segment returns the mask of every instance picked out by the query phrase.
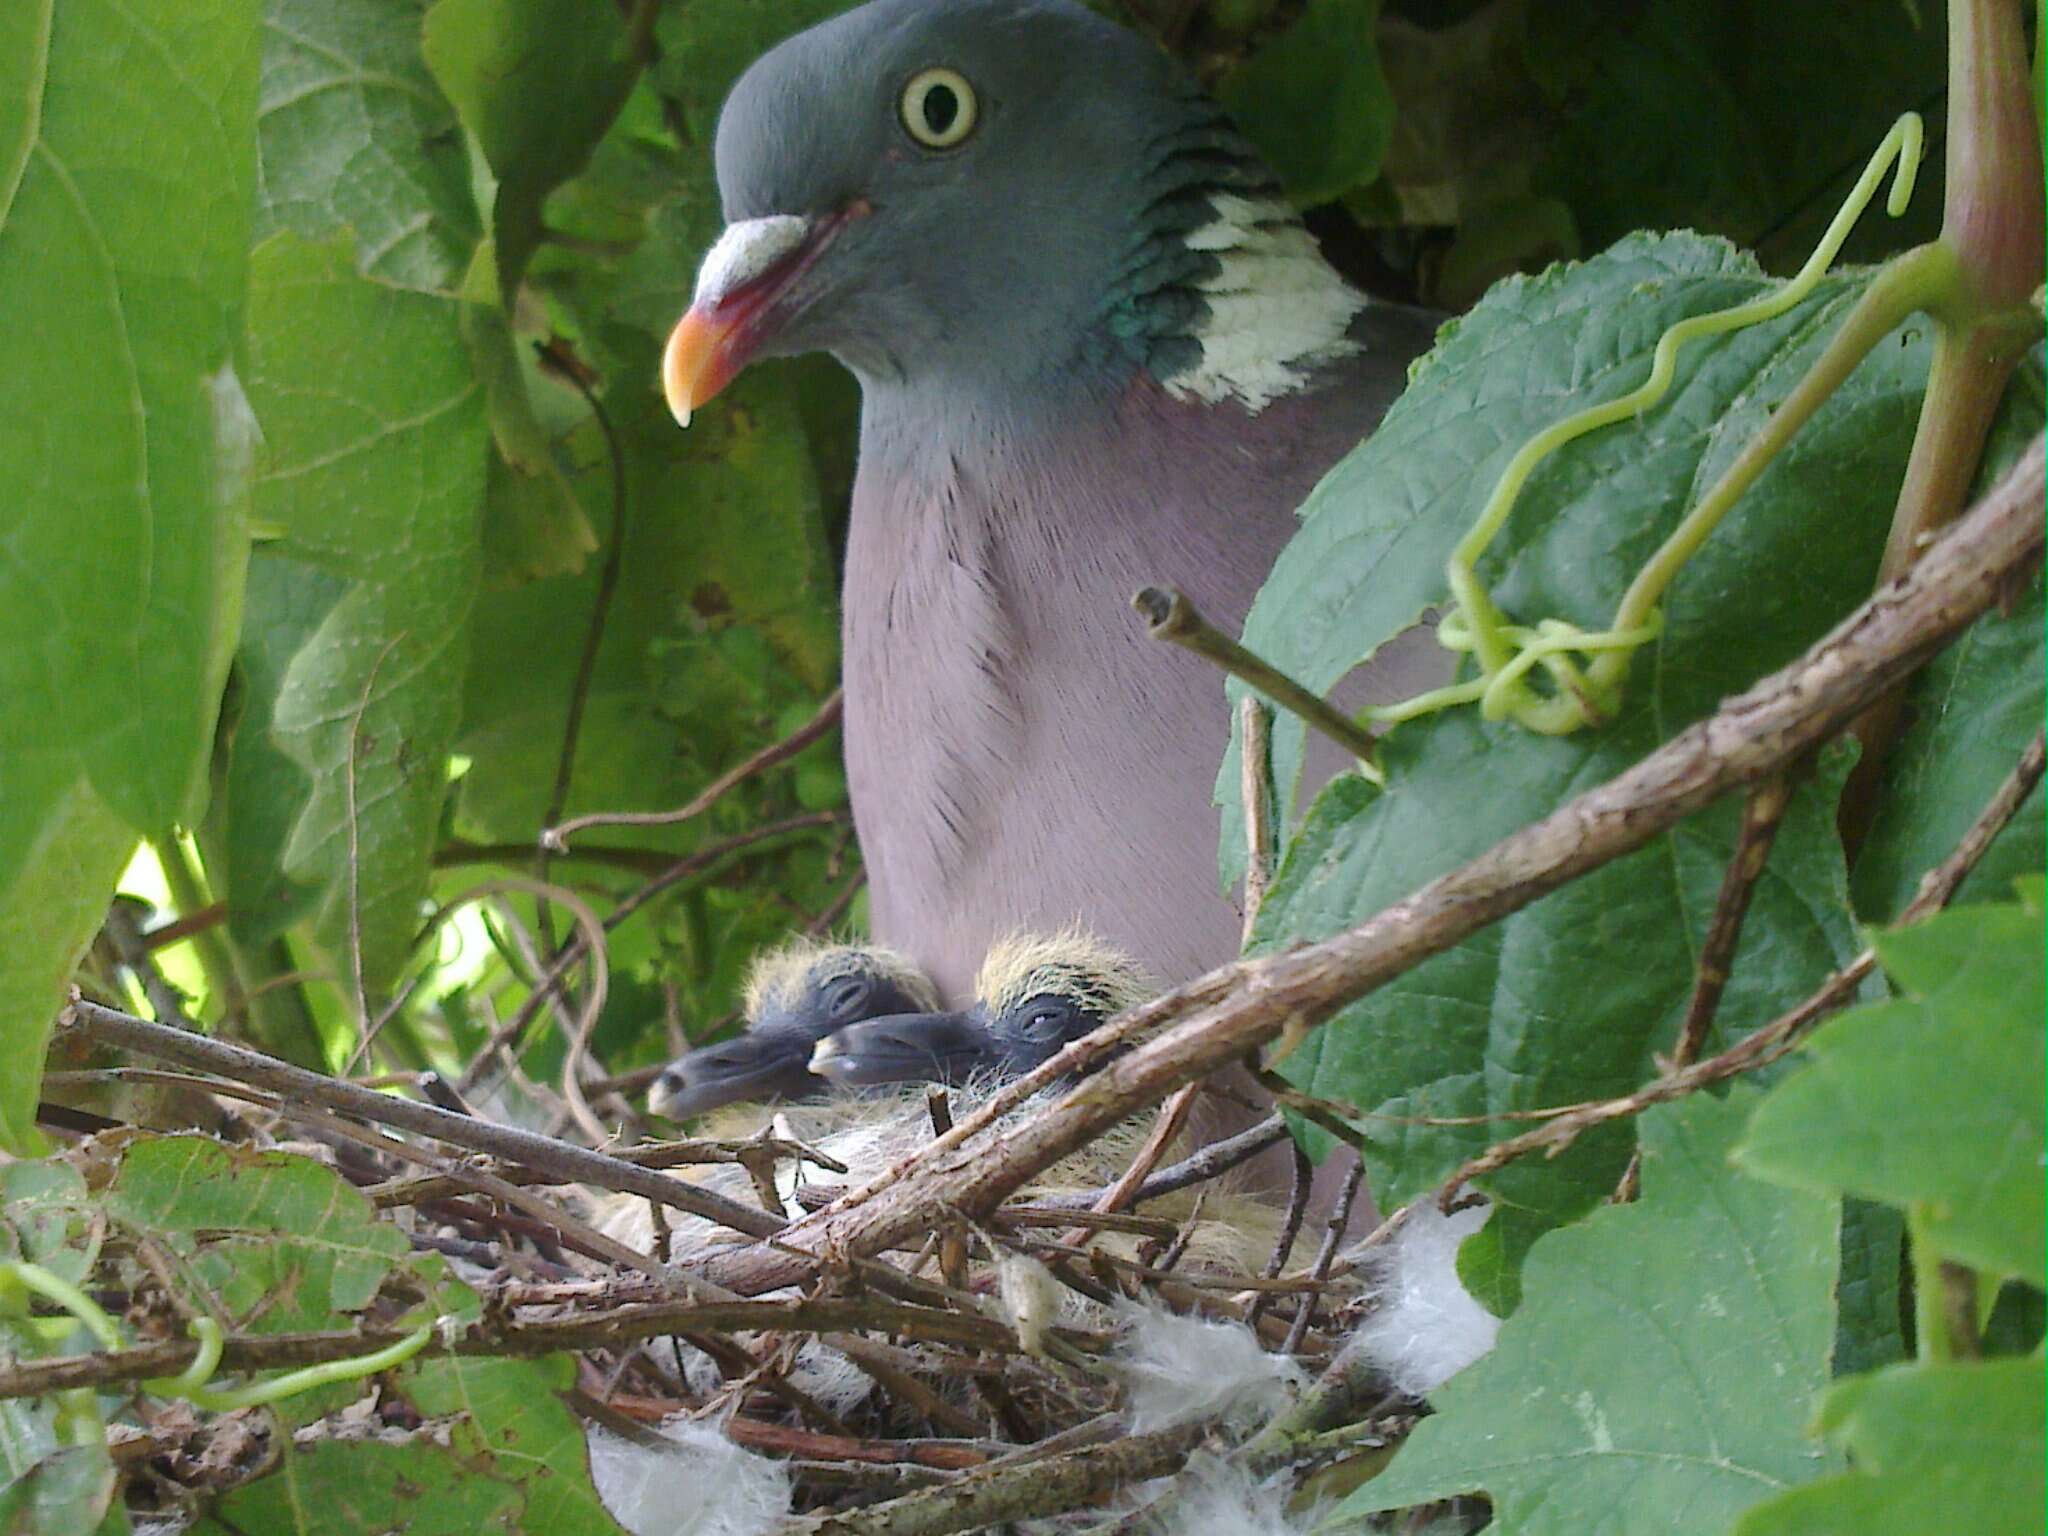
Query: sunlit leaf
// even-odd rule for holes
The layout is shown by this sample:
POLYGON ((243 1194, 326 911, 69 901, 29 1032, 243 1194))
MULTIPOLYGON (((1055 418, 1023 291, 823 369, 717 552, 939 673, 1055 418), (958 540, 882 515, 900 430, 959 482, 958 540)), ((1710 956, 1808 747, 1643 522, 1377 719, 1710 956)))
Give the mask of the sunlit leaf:
POLYGON ((266 0, 258 145, 260 160, 258 239, 287 228, 313 241, 352 231, 362 271, 395 284, 441 292, 455 291, 480 233, 456 114, 425 67, 419 47, 424 0, 266 0))
POLYGON ((2048 1133, 2043 1107, 2044 1049, 2041 1020, 2048 1003, 2040 916, 2017 905, 1964 907, 1878 937, 1879 956, 1905 996, 1852 1011, 1824 1025, 1808 1042, 1809 1063, 1767 1099, 1736 1155, 1744 1166, 1765 1177, 1802 1188, 1848 1193, 1919 1209, 1921 1231, 1942 1255, 2002 1277, 2017 1276, 2042 1286, 2048 1223, 2041 1178, 2048 1133))
MULTIPOLYGON (((458 331, 456 301, 396 289, 358 276, 345 241, 313 246, 287 233, 263 244, 256 256, 250 306, 251 395, 264 429, 266 454, 257 489, 257 515, 281 533, 269 553, 340 579, 347 586, 283 664, 272 706, 271 737, 308 778, 312 789, 281 852, 286 875, 321 890, 320 933, 373 990, 389 985, 416 933, 443 796, 480 563, 478 537, 488 439, 481 391, 458 331)), ((280 581, 307 581, 280 564, 258 574, 280 581)))
MULTIPOLYGON (((117 827, 157 832, 197 815, 222 681, 237 629, 244 563, 249 421, 230 358, 243 301, 251 203, 258 44, 255 0, 199 0, 178 7, 137 9, 100 0, 20 0, 0 15, 0 289, 20 305, 0 334, 0 549, 0 893, 0 1046, 13 1061, 37 1061, 64 979, 83 948, 131 843, 117 827)), ((12 1071, 0 1091, 0 1146, 27 1147, 35 1073, 12 1071)))
POLYGON ((1787 1493, 1748 1511, 1735 1527, 1736 1536, 1917 1536, 1946 1529, 1978 1536, 2029 1536, 2039 1529, 2044 1498, 2044 1374, 2039 1358, 1899 1367, 1838 1384, 1822 1400, 1818 1430, 1854 1458, 1855 1471, 1787 1493))

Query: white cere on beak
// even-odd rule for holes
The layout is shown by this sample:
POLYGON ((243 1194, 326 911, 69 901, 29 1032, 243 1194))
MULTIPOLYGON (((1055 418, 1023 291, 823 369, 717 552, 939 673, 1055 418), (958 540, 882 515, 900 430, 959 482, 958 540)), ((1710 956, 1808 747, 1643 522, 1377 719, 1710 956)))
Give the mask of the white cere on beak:
POLYGON ((812 221, 797 215, 775 215, 737 222, 728 226, 700 265, 693 302, 695 306, 713 305, 762 275, 797 249, 809 235, 812 221))

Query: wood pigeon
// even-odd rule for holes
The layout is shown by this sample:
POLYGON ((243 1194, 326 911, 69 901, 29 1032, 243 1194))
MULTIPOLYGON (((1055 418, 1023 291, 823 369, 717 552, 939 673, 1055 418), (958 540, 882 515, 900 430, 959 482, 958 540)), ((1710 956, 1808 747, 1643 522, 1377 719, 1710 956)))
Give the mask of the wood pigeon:
POLYGON ((800 940, 757 957, 744 990, 746 1029, 740 1036, 688 1051, 662 1071, 648 1093, 649 1111, 679 1121, 740 1101, 779 1102, 806 1098, 826 1089, 826 1082, 810 1073, 807 1064, 814 1048, 833 1031, 862 1020, 935 1009, 938 1001, 929 979, 901 954, 873 945, 822 945, 800 940))
POLYGON ((701 264, 694 300, 664 352, 664 389, 682 421, 752 358, 828 350, 858 376, 864 403, 843 590, 846 761, 856 826, 871 879, 871 932, 914 957, 956 1006, 969 996, 977 962, 1002 935, 1082 922, 1161 977, 1183 979, 1236 953, 1240 916, 1218 891, 1212 781, 1230 729, 1222 680, 1201 661, 1147 638, 1128 603, 1148 583, 1179 586, 1210 620, 1234 630, 1295 524, 1294 510, 1325 469, 1373 429, 1434 331, 1431 316, 1366 299, 1328 266, 1266 168, 1221 112, 1155 46, 1067 0, 875 0, 778 45, 743 74, 723 107, 714 153, 727 228, 701 264))
POLYGON ((991 949, 976 978, 974 1003, 962 1010, 879 1017, 834 1032, 819 1042, 810 1059, 811 1071, 839 1087, 909 1081, 963 1082, 991 1076, 1004 1081, 1029 1072, 1124 1009, 1148 998, 1156 990, 1130 958, 1076 931, 1047 936, 1014 936, 991 949))

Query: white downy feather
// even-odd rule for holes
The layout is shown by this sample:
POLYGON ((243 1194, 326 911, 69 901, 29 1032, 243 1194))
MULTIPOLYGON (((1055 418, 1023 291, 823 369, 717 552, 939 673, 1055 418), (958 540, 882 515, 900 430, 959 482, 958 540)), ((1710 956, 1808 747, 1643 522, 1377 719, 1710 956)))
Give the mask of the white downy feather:
POLYGON ((1113 1358, 1127 1385, 1127 1415, 1133 1433, 1143 1433, 1209 1418, 1270 1415, 1282 1408, 1302 1379, 1302 1371, 1290 1357, 1265 1351, 1251 1330, 1242 1325, 1178 1315, 1155 1306, 1133 1304, 1122 1309, 1128 1326, 1113 1358))
POLYGON ((744 1450, 712 1426, 676 1416, 658 1426, 666 1446, 643 1446, 594 1424, 587 1427, 592 1480, 608 1511, 634 1536, 766 1536, 788 1516, 793 1498, 789 1476, 783 1464, 744 1450))
POLYGON ((1431 1197, 1424 1197, 1383 1245, 1359 1255, 1362 1270, 1376 1294, 1376 1303, 1349 1343, 1404 1392, 1423 1398, 1491 1349, 1500 1323, 1465 1290, 1456 1273, 1456 1255, 1461 1244, 1487 1222, 1492 1206, 1482 1203, 1445 1215, 1431 1197))
POLYGON ((1324 1509, 1319 1504, 1291 1517, 1287 1507, 1293 1483, 1285 1473, 1264 1483, 1257 1482, 1237 1463, 1204 1453, 1191 1457, 1177 1484, 1179 1496, 1172 1513, 1172 1529, 1180 1536, 1310 1536, 1324 1509))

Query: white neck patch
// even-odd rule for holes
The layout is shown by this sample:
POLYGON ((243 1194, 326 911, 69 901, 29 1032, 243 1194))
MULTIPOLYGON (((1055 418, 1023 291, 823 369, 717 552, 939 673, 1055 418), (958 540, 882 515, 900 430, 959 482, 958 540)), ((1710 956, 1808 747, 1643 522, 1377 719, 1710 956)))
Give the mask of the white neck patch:
POLYGON ((1348 326, 1367 301, 1324 260, 1312 237, 1284 202, 1218 193, 1211 198, 1216 218, 1185 237, 1188 249, 1216 254, 1221 270, 1199 286, 1210 313, 1194 333, 1201 350, 1200 363, 1164 382, 1171 397, 1214 403, 1235 398, 1252 412, 1304 387, 1315 367, 1361 350, 1347 335, 1348 326))

